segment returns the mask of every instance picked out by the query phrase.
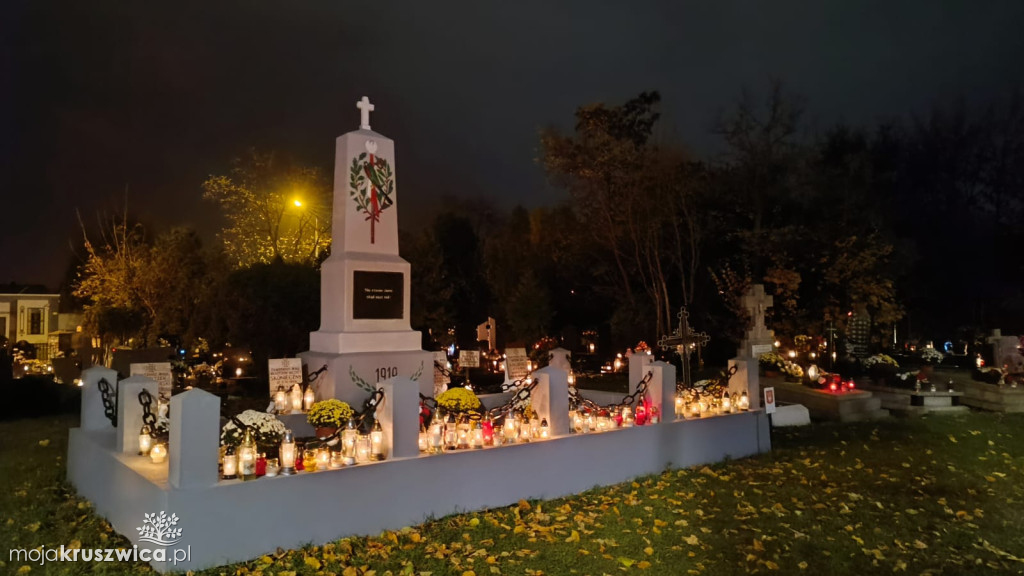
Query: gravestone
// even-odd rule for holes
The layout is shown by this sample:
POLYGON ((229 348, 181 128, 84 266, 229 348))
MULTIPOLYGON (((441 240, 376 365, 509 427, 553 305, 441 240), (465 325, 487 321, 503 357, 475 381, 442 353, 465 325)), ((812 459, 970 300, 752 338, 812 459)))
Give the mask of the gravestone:
POLYGON ((496 321, 494 318, 488 317, 487 321, 478 325, 477 328, 477 342, 487 342, 487 350, 495 350, 497 347, 497 342, 496 321))
POLYGON ((272 399, 279 386, 288 392, 295 384, 301 384, 303 379, 302 372, 302 358, 283 358, 281 359, 268 359, 268 370, 269 392, 272 399))
POLYGON ((864 358, 869 355, 871 319, 870 315, 865 304, 858 304, 855 309, 849 323, 848 336, 852 348, 851 353, 857 358, 864 358))
POLYGON ((684 306, 678 314, 679 324, 676 330, 670 335, 659 340, 659 346, 664 349, 674 347, 680 356, 682 367, 682 380, 684 385, 687 389, 692 385, 690 361, 691 354, 697 347, 706 345, 710 338, 705 332, 696 333, 692 330, 688 322, 689 313, 684 306))
POLYGON ((1010 373, 1020 372, 1024 363, 1024 358, 1019 351, 1020 339, 1016 336, 1003 336, 1000 329, 994 329, 991 336, 986 340, 993 346, 993 358, 994 366, 1001 369, 1005 367, 1010 373))
POLYGON ((325 364, 329 367, 318 379, 318 393, 321 398, 337 398, 359 407, 380 383, 396 377, 416 381, 420 393, 431 396, 434 386, 432 353, 421 349, 421 333, 410 328, 410 264, 399 256, 397 217, 397 196, 394 141, 370 130, 370 114, 374 107, 365 96, 356 105, 360 112, 360 129, 341 135, 336 142, 336 150, 332 222, 333 246, 331 254, 321 267, 321 328, 310 335, 310 350, 299 355, 307 366, 318 368, 325 364))
POLYGON ((505 384, 524 379, 529 375, 529 360, 525 348, 507 348, 505 355, 505 373, 506 375, 505 384))
POLYGON ((168 402, 172 395, 173 381, 173 374, 170 362, 154 362, 152 363, 132 363, 130 366, 130 376, 140 376, 148 378, 156 382, 158 390, 158 396, 168 402))
POLYGON ((759 358, 761 354, 772 351, 775 339, 773 331, 767 329, 764 318, 766 310, 773 306, 773 296, 765 294, 763 284, 755 284, 748 289, 741 301, 749 316, 750 327, 740 344, 736 357, 729 361, 729 368, 736 367, 737 371, 730 380, 728 387, 730 395, 741 394, 746 391, 748 395, 749 409, 758 409, 761 404, 759 377, 759 358))

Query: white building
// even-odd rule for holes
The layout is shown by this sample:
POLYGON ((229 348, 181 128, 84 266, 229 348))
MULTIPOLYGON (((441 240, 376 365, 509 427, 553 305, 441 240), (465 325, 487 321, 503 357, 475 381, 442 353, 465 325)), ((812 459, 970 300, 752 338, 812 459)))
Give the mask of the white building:
POLYGON ((58 330, 58 311, 59 295, 42 293, 0 293, 0 334, 7 339, 10 345, 24 340, 36 346, 38 358, 45 359, 50 357, 49 334, 58 330))

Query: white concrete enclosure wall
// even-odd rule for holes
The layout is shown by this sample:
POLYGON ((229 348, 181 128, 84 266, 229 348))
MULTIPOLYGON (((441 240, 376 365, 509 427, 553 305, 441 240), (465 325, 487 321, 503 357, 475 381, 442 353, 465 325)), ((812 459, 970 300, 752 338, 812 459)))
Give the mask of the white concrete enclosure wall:
MULTIPOLYGON (((343 468, 250 481, 222 480, 207 486, 180 476, 170 483, 169 469, 188 474, 190 469, 171 462, 153 464, 147 457, 118 452, 115 427, 70 430, 68 476, 81 495, 93 502, 98 513, 108 519, 116 530, 141 547, 158 548, 140 540, 138 531, 145 514, 163 511, 177 515, 182 533, 179 543, 166 546, 167 561, 150 563, 159 571, 199 569, 249 559, 284 548, 323 543, 349 535, 364 535, 421 523, 427 519, 480 508, 505 506, 522 499, 559 497, 661 471, 669 467, 684 467, 759 454, 770 450, 768 418, 761 412, 756 411, 686 420, 663 419, 662 423, 588 434, 563 434, 550 440, 435 455, 413 455, 343 468), (173 564, 173 552, 187 548, 188 560, 173 564), (615 458, 594 458, 600 452, 615 458)), ((397 379, 382 386, 393 395, 388 415, 380 419, 396 455, 408 454, 407 444, 417 427, 393 425, 394 416, 412 414, 398 389, 416 383, 397 379)), ((191 401, 178 401, 174 425, 203 427, 191 417, 204 421, 216 418, 200 393, 191 401)), ((565 373, 552 368, 544 374, 548 391, 564 390, 565 373)), ((179 445, 168 458, 187 458, 188 445, 179 445)), ((560 410, 561 399, 551 399, 550 408, 560 410)), ((674 377, 671 370, 659 370, 663 377, 674 377)), ((208 478, 209 470, 197 470, 197 474, 208 478)), ((200 452, 207 452, 205 433, 200 452)), ((664 391, 670 384, 655 382, 664 391)), ((187 443, 188 434, 176 437, 187 443)))

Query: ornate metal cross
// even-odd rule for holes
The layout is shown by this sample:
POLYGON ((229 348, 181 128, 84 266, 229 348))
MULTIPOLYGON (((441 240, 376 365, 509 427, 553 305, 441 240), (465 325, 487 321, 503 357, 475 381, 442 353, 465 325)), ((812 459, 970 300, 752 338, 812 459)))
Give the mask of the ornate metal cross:
POLYGON ((704 332, 693 332, 688 322, 689 312, 683 306, 678 314, 679 324, 677 328, 671 335, 662 337, 658 343, 659 347, 666 349, 673 347, 677 349, 682 361, 682 377, 685 388, 692 385, 688 348, 690 350, 698 346, 704 346, 710 339, 709 335, 704 332))

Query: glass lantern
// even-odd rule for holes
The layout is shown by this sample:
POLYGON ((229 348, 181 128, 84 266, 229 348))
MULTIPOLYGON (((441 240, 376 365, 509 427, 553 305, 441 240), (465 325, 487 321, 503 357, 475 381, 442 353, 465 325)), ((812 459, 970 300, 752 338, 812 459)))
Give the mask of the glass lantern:
POLYGON ((356 426, 354 418, 349 418, 346 428, 342 433, 342 450, 345 457, 354 459, 356 456, 356 445, 359 434, 356 426))
POLYGON ((303 395, 303 411, 309 411, 311 407, 315 402, 315 394, 312 388, 312 386, 308 386, 305 391, 303 395))
POLYGON ((371 447, 371 460, 376 461, 383 461, 386 457, 386 448, 384 440, 384 434, 379 420, 375 420, 373 428, 370 435, 371 447))
POLYGON ((290 398, 291 410, 294 413, 298 413, 302 411, 302 406, 303 396, 301 386, 298 384, 294 384, 291 389, 289 394, 290 398))
POLYGON ((296 447, 293 434, 291 430, 286 430, 281 442, 279 454, 280 456, 280 474, 285 475, 290 475, 295 474, 296 470, 295 466, 296 456, 296 447))
POLYGON ((482 421, 481 426, 482 441, 484 446, 494 446, 494 433, 493 422, 490 418, 482 421))
POLYGON ((152 462, 158 464, 162 463, 166 460, 167 454, 167 449, 165 445, 161 443, 156 443, 151 449, 149 453, 152 462))
POLYGON ((250 430, 247 427, 242 441, 238 449, 238 467, 241 478, 244 481, 256 479, 256 470, 257 450, 256 443, 250 430))
POLYGON ((747 391, 742 391, 740 398, 738 402, 738 406, 739 410, 744 411, 749 410, 749 397, 747 391))
POLYGON ((318 448, 316 455, 317 467, 318 470, 326 470, 330 467, 331 461, 331 456, 330 449, 325 446, 318 448))
POLYGON ((509 413, 505 417, 503 428, 504 443, 508 444, 512 444, 516 443, 518 430, 517 431, 516 420, 513 414, 509 413))
POLYGON ((721 412, 726 414, 731 413, 733 408, 731 399, 728 391, 724 391, 721 401, 721 412))
POLYGON ((147 455, 152 447, 152 439, 150 427, 144 424, 140 430, 139 441, 139 455, 147 455))
POLYGON ((635 421, 631 407, 627 405, 623 407, 621 411, 621 415, 622 427, 633 427, 635 422, 635 421))
POLYGON ((288 406, 288 397, 286 392, 282 386, 278 386, 273 398, 275 406, 275 410, 279 413, 286 413, 288 406))
POLYGON ((444 429, 443 421, 441 421, 435 416, 431 423, 429 434, 429 447, 431 452, 435 453, 439 453, 443 451, 444 429))
POLYGON ((539 428, 539 438, 543 440, 550 438, 550 430, 548 422, 546 419, 542 419, 539 428))
POLYGON ((369 462, 371 457, 371 437, 367 434, 360 434, 356 441, 356 454, 355 459, 357 463, 362 463, 369 462))
POLYGON ((479 422, 475 422, 470 432, 470 446, 474 449, 482 449, 484 445, 483 430, 479 422))

